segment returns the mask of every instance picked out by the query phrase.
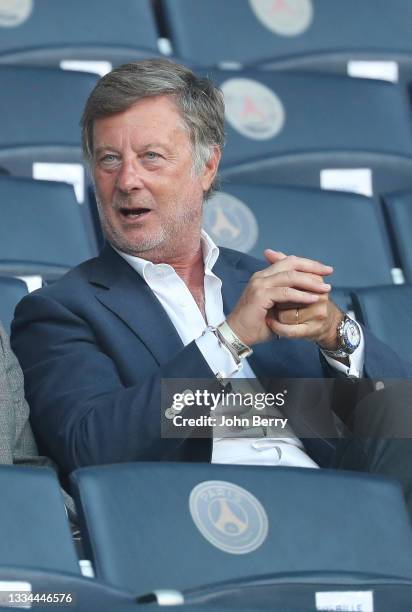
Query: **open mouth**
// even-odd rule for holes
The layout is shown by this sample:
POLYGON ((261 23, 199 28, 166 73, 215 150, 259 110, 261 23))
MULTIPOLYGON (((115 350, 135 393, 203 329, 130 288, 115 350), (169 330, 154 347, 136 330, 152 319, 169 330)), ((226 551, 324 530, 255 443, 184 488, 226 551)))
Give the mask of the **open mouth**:
POLYGON ((123 207, 125 208, 120 208, 120 212, 123 217, 127 219, 136 219, 141 218, 145 216, 149 213, 150 213, 150 209, 142 207, 127 208, 123 207))

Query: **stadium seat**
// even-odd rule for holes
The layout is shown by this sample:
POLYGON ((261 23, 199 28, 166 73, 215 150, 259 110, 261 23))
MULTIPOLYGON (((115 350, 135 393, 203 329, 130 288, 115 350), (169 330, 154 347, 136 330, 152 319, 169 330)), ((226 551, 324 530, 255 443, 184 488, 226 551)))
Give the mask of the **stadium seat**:
POLYGON ((26 283, 16 278, 0 277, 0 321, 9 335, 10 333, 10 328, 14 315, 14 309, 18 303, 28 292, 26 283))
POLYGON ((384 478, 357 473, 293 468, 270 468, 200 464, 139 462, 79 469, 72 474, 73 492, 78 503, 82 532, 98 578, 141 595, 157 589, 190 589, 230 580, 243 580, 269 574, 288 574, 304 580, 305 572, 337 572, 364 573, 363 578, 376 574, 412 578, 412 533, 399 484, 384 478))
POLYGON ((215 71, 211 74, 223 89, 226 102, 226 122, 227 140, 221 166, 221 178, 225 181, 236 180, 251 181, 262 184, 308 186, 353 191, 378 198, 383 193, 412 188, 411 142, 412 138, 410 114, 407 99, 396 86, 386 83, 340 77, 283 73, 271 73, 215 71))
POLYGON ((217 192, 204 206, 204 226, 218 245, 240 250, 262 259, 265 247, 288 253, 319 260, 335 267, 330 281, 337 287, 360 287, 391 283, 391 269, 394 265, 388 239, 385 234, 380 212, 374 200, 356 194, 305 188, 282 188, 227 181, 222 192, 217 192))
POLYGON ((41 181, 12 177, 0 177, 0 209, 2 221, 0 225, 0 273, 9 276, 22 276, 36 274, 51 280, 65 272, 70 268, 95 255, 97 250, 89 241, 79 205, 76 200, 72 186, 67 184, 53 181, 41 181))
POLYGON ((108 0, 73 0, 69 2, 52 0, 35 0, 31 1, 4 3, 0 15, 0 63, 33 64, 59 66, 61 61, 84 60, 90 62, 109 62, 117 65, 129 61, 158 54, 158 34, 150 0, 122 0, 120 7, 108 0))
POLYGON ((0 466, 0 485, 4 495, 3 499, 5 503, 0 504, 0 567, 29 567, 45 570, 65 572, 80 575, 79 565, 72 538, 58 481, 54 471, 48 468, 11 466, 0 466))
POLYGON ((388 223, 399 260, 399 264, 402 269, 407 282, 412 283, 412 192, 403 192, 399 193, 384 194, 383 199, 385 210, 387 215, 388 223))
POLYGON ((128 612, 136 608, 136 600, 131 594, 93 580, 82 577, 60 488, 55 472, 49 468, 12 466, 1 465, 0 470, 0 486, 3 493, 3 501, 0 505, 0 609, 9 609, 33 607, 39 610, 52 609, 58 606, 47 599, 48 605, 35 605, 15 605, 10 608, 4 606, 5 599, 11 592, 39 594, 59 594, 72 597, 59 604, 84 612, 99 612, 105 610, 112 612, 128 612))
POLYGON ((0 66, 0 85, 2 93, 0 100, 0 149, 2 153, 0 165, 7 168, 3 162, 3 149, 23 149, 22 155, 27 148, 29 153, 34 149, 32 156, 38 148, 55 147, 53 154, 59 154, 60 149, 80 148, 80 131, 79 122, 87 98, 97 80, 96 75, 78 72, 71 72, 50 68, 41 68, 14 66, 0 66))
POLYGON ((82 209, 86 225, 91 236, 96 232, 92 222, 94 203, 88 198, 90 182, 87 171, 84 166, 80 142, 80 131, 79 122, 87 98, 97 79, 96 75, 74 72, 67 72, 55 69, 12 66, 0 66, 0 166, 12 175, 70 182, 74 185, 78 202, 86 204, 82 209))
MULTIPOLYGON (((399 64, 401 75, 410 76, 412 63, 412 40, 410 34, 410 21, 412 17, 412 7, 409 0, 361 0, 326 0, 207 0, 163 0, 165 18, 174 53, 197 66, 239 65, 256 64, 273 68, 324 70, 346 73, 348 60, 388 60, 399 64)), ((379 76, 385 73, 381 63, 379 76)))
POLYGON ((356 290, 353 294, 353 300, 355 311, 362 322, 373 331, 375 335, 383 341, 408 362, 412 364, 412 285, 393 285, 389 286, 373 287, 356 290))
POLYGON ((411 184, 412 126, 407 98, 397 86, 383 82, 332 76, 291 73, 215 71, 210 74, 222 88, 225 97, 227 141, 222 161, 222 178, 238 178, 262 183, 316 186, 341 188, 344 181, 349 182, 350 190, 368 194, 392 191, 399 185, 407 189, 411 184), (333 169, 352 170, 344 179, 330 176, 333 169), (361 181, 357 175, 363 169, 361 181))

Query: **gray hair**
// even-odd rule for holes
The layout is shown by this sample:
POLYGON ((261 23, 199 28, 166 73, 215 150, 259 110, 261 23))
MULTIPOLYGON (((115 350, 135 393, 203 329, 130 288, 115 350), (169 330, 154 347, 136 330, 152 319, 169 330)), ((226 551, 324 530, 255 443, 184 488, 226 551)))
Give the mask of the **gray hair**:
MULTIPOLYGON (((99 80, 89 97, 81 120, 83 153, 89 164, 93 157, 93 125, 95 120, 128 110, 133 104, 144 98, 165 95, 173 96, 184 126, 188 130, 193 150, 193 168, 195 173, 199 173, 212 156, 214 147, 224 147, 224 103, 222 91, 216 87, 210 79, 197 77, 189 68, 166 59, 149 59, 125 64, 116 68, 99 80)), ((216 185, 216 180, 211 186, 206 196, 210 196, 216 185)))

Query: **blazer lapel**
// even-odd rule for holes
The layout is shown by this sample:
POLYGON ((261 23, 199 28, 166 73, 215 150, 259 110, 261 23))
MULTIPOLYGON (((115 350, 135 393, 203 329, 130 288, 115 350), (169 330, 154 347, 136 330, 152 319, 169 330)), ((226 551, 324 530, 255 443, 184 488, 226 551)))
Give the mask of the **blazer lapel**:
POLYGON ((100 255, 96 260, 89 278, 90 282, 96 286, 95 296, 98 300, 127 324, 131 331, 138 336, 160 365, 169 360, 171 356, 181 350, 183 344, 177 332, 163 308, 149 287, 136 271, 116 252, 107 243, 100 255))

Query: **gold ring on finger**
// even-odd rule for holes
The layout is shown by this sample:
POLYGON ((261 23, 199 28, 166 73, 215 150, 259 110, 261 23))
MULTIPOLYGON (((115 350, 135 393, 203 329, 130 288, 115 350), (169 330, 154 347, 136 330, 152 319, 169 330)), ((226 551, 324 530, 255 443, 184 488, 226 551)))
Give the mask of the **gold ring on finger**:
POLYGON ((300 309, 296 308, 295 319, 295 324, 298 325, 299 323, 299 310, 300 309))

